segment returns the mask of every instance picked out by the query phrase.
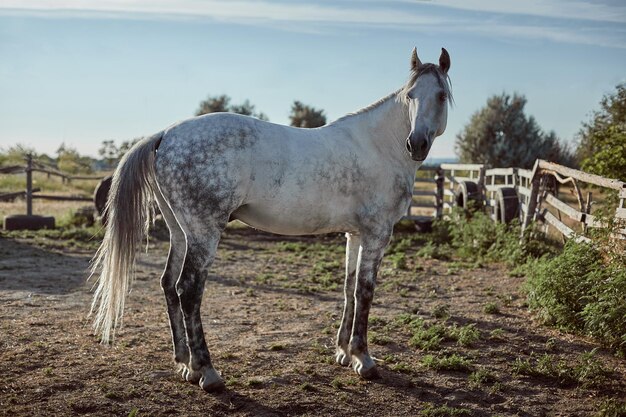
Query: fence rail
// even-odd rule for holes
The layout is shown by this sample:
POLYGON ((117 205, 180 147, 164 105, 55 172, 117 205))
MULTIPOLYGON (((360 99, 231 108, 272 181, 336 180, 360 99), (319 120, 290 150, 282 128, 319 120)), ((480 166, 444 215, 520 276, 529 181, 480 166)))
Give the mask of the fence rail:
MULTIPOLYGON (((418 173, 429 173, 429 177, 414 177, 413 199, 404 219, 426 221, 446 217, 456 205, 467 209, 473 204, 485 209, 495 221, 508 221, 516 217, 522 222, 522 232, 534 221, 541 221, 546 227, 551 226, 565 238, 588 241, 587 232, 589 228, 607 228, 607 222, 592 214, 593 194, 589 190, 584 198, 579 182, 607 189, 619 191, 619 203, 613 218, 619 223, 626 223, 626 183, 622 180, 605 178, 539 159, 531 170, 512 167, 486 169, 483 164, 442 164, 438 166, 422 166, 418 173), (578 208, 559 198, 559 186, 571 186, 578 208)), ((32 172, 40 172, 60 177, 64 182, 74 180, 103 180, 103 176, 72 175, 32 160, 30 154, 26 159, 26 166, 13 165, 0 168, 0 174, 26 173, 26 191, 0 194, 0 202, 25 195, 27 215, 32 215, 32 199, 72 201, 92 201, 92 198, 81 196, 64 196, 37 194, 40 190, 32 187, 32 172)), ((626 227, 620 226, 613 236, 626 239, 626 227)))
POLYGON ((0 194, 0 201, 4 201, 11 200, 17 197, 24 196, 26 200, 26 214, 32 217, 32 203, 33 199, 41 199, 63 201, 93 201, 92 197, 76 196, 62 196, 42 194, 34 194, 39 192, 41 188, 33 188, 32 181, 32 172, 38 172, 45 173, 49 176, 57 176, 62 178, 63 183, 70 182, 73 180, 101 180, 105 177, 100 176, 74 175, 60 171, 53 167, 51 167, 33 160, 31 155, 26 155, 26 166, 21 166, 17 165, 4 167, 0 167, 0 174, 11 174, 26 173, 26 187, 25 191, 0 194))
MULTIPOLYGON (((609 224, 592 213, 593 202, 593 194, 590 190, 584 197, 580 184, 585 184, 611 190, 618 190, 619 203, 613 215, 614 219, 617 223, 626 223, 626 182, 616 179, 611 179, 588 173, 539 159, 535 163, 533 170, 511 167, 486 169, 483 164, 442 164, 437 167, 427 167, 428 171, 434 173, 433 179, 415 178, 416 184, 427 182, 433 185, 432 189, 427 191, 422 187, 415 187, 413 192, 414 200, 405 218, 413 220, 438 219, 448 215, 455 206, 468 207, 471 200, 483 208, 497 221, 508 221, 516 217, 522 222, 522 232, 534 221, 541 221, 546 229, 550 226, 564 237, 588 242, 587 232, 589 228, 605 228, 609 224), (575 197, 577 208, 559 197, 559 189, 563 186, 567 186, 575 197), (414 208, 430 209, 430 215, 414 215, 414 208), (420 198, 428 197, 431 201, 415 203, 415 197, 420 198)), ((613 236, 622 239, 626 238, 626 227, 616 230, 613 236)))

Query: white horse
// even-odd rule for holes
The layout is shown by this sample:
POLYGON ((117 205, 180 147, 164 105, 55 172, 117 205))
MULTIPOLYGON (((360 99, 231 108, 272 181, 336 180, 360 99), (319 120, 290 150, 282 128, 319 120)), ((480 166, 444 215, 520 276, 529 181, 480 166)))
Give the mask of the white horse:
POLYGON ((317 129, 302 129, 273 124, 250 117, 226 113, 209 114, 183 121, 139 142, 124 156, 115 172, 107 206, 108 222, 104 239, 93 261, 93 273, 100 271, 92 307, 96 314, 94 327, 106 344, 122 317, 125 297, 129 290, 136 251, 148 227, 155 199, 170 231, 170 250, 161 283, 166 298, 174 348, 174 358, 184 378, 208 391, 223 390, 224 383, 213 367, 204 337, 200 313, 202 295, 209 268, 214 259, 222 231, 230 220, 237 219, 255 228, 274 233, 293 235, 345 232, 347 238, 346 255, 345 305, 336 343, 336 361, 344 366, 350 365, 361 376, 368 379, 378 377, 378 372, 367 348, 367 325, 378 269, 395 224, 407 211, 411 200, 415 172, 427 156, 434 139, 445 131, 447 120, 447 107, 451 99, 449 79, 450 57, 443 47, 438 65, 421 63, 414 48, 412 53, 410 78, 406 86, 363 109, 317 129))

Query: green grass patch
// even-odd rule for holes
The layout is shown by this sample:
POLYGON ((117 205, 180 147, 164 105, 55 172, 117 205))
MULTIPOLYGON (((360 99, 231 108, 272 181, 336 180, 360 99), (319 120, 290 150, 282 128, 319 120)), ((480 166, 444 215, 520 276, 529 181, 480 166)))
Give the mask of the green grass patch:
POLYGON ((561 359, 554 355, 546 354, 537 357, 531 356, 531 358, 525 359, 517 358, 513 365, 513 373, 516 374, 536 377, 540 377, 553 380, 562 386, 566 386, 578 385, 584 388, 597 388, 607 383, 609 377, 611 373, 605 368, 595 356, 596 351, 594 350, 582 354, 578 357, 573 365, 569 365, 565 360, 561 359))
POLYGON ((450 407, 446 405, 438 406, 428 403, 421 411, 420 409, 418 416, 421 417, 444 417, 467 416, 471 416, 472 414, 470 410, 465 408, 460 408, 450 407))
POLYGON ((438 356, 432 355, 426 355, 422 358, 421 362, 426 368, 441 371, 449 371, 470 372, 473 368, 471 361, 455 353, 456 354, 438 356))
POLYGON ((626 417, 626 401, 613 398, 603 399, 597 406, 597 412, 592 417, 626 417))
POLYGON ((497 303, 493 302, 487 302, 483 308, 483 312, 487 314, 490 314, 495 315, 500 313, 500 309, 497 303))

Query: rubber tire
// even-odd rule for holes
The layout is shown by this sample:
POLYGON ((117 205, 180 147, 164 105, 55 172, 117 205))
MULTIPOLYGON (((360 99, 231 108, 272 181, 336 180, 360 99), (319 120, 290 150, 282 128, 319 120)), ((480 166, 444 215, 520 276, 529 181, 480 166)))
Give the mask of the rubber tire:
POLYGON ((94 192, 94 204, 103 225, 106 224, 106 215, 105 210, 108 197, 109 191, 111 187, 112 180, 112 176, 108 176, 101 180, 97 186, 94 192))
POLYGON ((494 220, 499 223, 507 224, 518 217, 520 208, 519 199, 517 192, 514 187, 501 187, 496 191, 494 213, 494 220))
POLYGON ((4 230, 30 230, 51 229, 55 229, 55 218, 51 216, 23 215, 10 215, 4 217, 4 230))
POLYGON ((455 205, 462 208, 467 211, 475 211, 481 208, 482 199, 481 194, 479 190, 478 184, 472 181, 461 181, 458 185, 455 194, 455 205), (475 204, 471 204, 470 202, 475 202, 475 204))

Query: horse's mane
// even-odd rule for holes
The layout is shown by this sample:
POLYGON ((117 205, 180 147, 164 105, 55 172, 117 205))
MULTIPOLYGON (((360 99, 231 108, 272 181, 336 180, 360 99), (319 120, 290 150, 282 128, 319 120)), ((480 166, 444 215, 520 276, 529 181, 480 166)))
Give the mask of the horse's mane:
POLYGON ((409 79, 405 85, 398 90, 393 92, 371 104, 354 112, 349 113, 334 121, 334 123, 350 117, 364 113, 376 108, 394 96, 396 97, 396 100, 404 104, 408 104, 409 100, 408 96, 408 92, 413 86, 419 76, 429 73, 435 75, 436 78, 441 88, 443 88, 445 92, 450 105, 454 105, 454 100, 452 95, 451 82, 449 76, 443 73, 437 65, 430 63, 421 64, 418 70, 412 70, 409 79))

